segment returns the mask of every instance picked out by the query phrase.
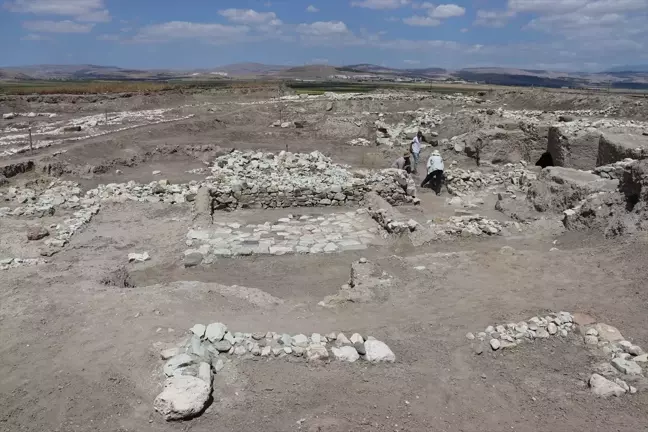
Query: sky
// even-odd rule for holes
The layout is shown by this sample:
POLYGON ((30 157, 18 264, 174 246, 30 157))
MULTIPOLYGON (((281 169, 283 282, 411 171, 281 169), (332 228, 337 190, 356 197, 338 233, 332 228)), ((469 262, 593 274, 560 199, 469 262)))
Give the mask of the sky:
POLYGON ((280 65, 329 64, 336 65, 367 63, 400 68, 442 67, 451 69, 488 66, 559 70, 599 71, 613 66, 633 64, 648 64, 648 0, 454 0, 453 4, 411 0, 0 0, 0 66, 40 64, 90 64, 137 68, 167 68, 180 69, 211 68, 233 63, 252 62, 280 65))

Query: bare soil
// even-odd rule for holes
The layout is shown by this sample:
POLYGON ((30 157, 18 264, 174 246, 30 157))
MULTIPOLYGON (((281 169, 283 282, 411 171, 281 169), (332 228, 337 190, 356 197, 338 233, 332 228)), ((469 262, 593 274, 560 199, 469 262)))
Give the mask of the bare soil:
MULTIPOLYGON (((519 431, 640 431, 648 421, 648 392, 608 400, 594 398, 585 383, 596 360, 576 337, 535 341, 513 349, 476 355, 465 335, 496 323, 515 322, 552 311, 583 312, 616 327, 632 342, 648 348, 648 327, 645 314, 648 239, 642 236, 612 240, 593 234, 528 233, 510 237, 473 238, 434 242, 415 249, 391 242, 360 252, 308 255, 260 256, 220 259, 208 266, 185 269, 182 265, 185 237, 192 220, 191 207, 131 202, 106 205, 64 249, 40 266, 14 268, 0 274, 0 430, 12 431, 252 431, 519 431), (398 357, 391 365, 346 364, 338 362, 320 365, 280 360, 232 360, 214 379, 214 400, 203 415, 188 422, 166 423, 151 407, 163 384, 159 343, 179 343, 193 324, 218 321, 243 332, 328 333, 334 331, 368 334, 386 342, 398 357), (316 304, 348 281, 350 264, 364 255, 395 278, 386 301, 324 309, 316 304), (127 270, 130 286, 105 282, 105 276, 127 270), (151 261, 128 264, 127 253, 149 251, 151 261), (499 252, 504 245, 516 249, 510 256, 499 252)), ((204 167, 220 152, 233 148, 302 151, 318 150, 355 167, 377 163, 366 154, 378 152, 382 166, 387 166, 398 151, 346 146, 346 140, 368 134, 366 128, 322 131, 319 126, 328 116, 351 116, 359 110, 403 111, 434 102, 336 102, 335 112, 327 113, 321 104, 302 105, 305 112, 291 111, 288 116, 308 118, 305 129, 269 128, 277 115, 274 105, 237 105, 238 98, 223 104, 223 95, 195 95, 190 100, 215 104, 191 108, 197 117, 180 122, 139 128, 8 158, 1 163, 35 160, 37 171, 10 178, 8 187, 46 176, 41 170, 46 164, 59 164, 64 178, 78 180, 85 190, 102 183, 134 181, 144 183, 163 178, 182 183, 201 177, 186 171, 204 167)), ((0 252, 37 255, 35 244, 27 241, 26 232, 31 224, 56 224, 56 216, 51 220, 0 220, 0 252)), ((425 190, 420 207, 399 209, 420 222, 454 214, 444 199, 425 190)), ((253 224, 300 212, 299 208, 271 211, 243 211, 215 215, 223 220, 253 224)), ((494 198, 489 196, 479 214, 507 219, 493 210, 494 198)), ((79 110, 102 112, 91 104, 79 110)))

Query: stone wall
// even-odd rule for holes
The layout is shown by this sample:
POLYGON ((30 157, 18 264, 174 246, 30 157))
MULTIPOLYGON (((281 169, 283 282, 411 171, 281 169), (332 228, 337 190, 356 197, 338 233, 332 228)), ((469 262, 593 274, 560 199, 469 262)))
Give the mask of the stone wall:
POLYGON ((553 126, 549 129, 547 150, 551 155, 555 166, 579 169, 580 170, 590 170, 597 166, 597 161, 600 137, 601 133, 594 129, 582 131, 583 130, 572 130, 557 126, 553 126))
POLYGON ((612 164, 628 158, 633 159, 644 159, 648 158, 648 137, 640 135, 626 134, 614 134, 606 133, 601 136, 598 149, 597 166, 612 164))

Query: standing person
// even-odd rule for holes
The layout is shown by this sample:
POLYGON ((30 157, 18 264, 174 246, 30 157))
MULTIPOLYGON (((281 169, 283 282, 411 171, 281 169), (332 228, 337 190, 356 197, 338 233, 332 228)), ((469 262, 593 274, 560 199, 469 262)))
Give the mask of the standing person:
POLYGON ((434 150, 428 159, 427 164, 427 175, 423 182, 422 181, 421 187, 424 187, 427 183, 431 184, 432 188, 436 193, 436 195, 440 195, 441 185, 443 179, 444 167, 444 163, 439 151, 438 150, 434 150))
POLYGON ((403 170, 405 170, 408 174, 411 173, 411 168, 410 153, 406 152, 392 164, 392 168, 397 168, 403 170))
POLYGON ((417 168, 420 155, 421 147, 421 142, 423 139, 423 135, 421 131, 418 131, 416 135, 413 139, 410 145, 410 152, 412 155, 412 171, 415 175, 417 172, 417 168))

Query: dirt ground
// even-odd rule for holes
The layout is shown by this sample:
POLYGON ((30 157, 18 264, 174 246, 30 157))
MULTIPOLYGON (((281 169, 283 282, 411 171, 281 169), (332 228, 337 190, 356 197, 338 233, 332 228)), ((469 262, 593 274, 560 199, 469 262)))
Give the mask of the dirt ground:
MULTIPOLYGON (((192 225, 192 206, 128 202, 103 205, 100 212, 58 253, 41 265, 0 270, 0 429, 4 431, 260 431, 534 431, 641 431, 648 422, 648 392, 608 399, 595 398, 585 384, 597 360, 576 336, 533 341, 510 350, 475 354, 465 333, 481 331, 490 324, 521 321, 551 311, 583 312, 616 327, 632 342, 648 348, 646 269, 648 238, 641 236, 611 240, 594 233, 527 232, 508 237, 468 238, 432 242, 417 248, 388 240, 363 251, 326 254, 222 258, 209 265, 190 268, 181 266, 187 230, 192 225), (201 416, 185 422, 165 422, 151 407, 163 384, 160 343, 178 343, 194 324, 219 321, 241 332, 328 333, 334 331, 372 335, 388 344, 397 356, 395 364, 340 363, 315 364, 277 360, 241 360, 233 357, 214 379, 213 401, 201 416), (348 281, 351 263, 364 256, 395 278, 385 302, 353 303, 329 310, 317 304, 348 281), (101 278, 124 265, 135 287, 126 289, 101 284, 101 278), (150 262, 127 264, 128 253, 149 251, 150 262), (514 247, 514 253, 501 254, 502 246, 514 247)), ((12 177, 2 190, 47 176, 42 171, 53 166, 62 178, 79 182, 84 190, 106 183, 135 181, 143 184, 161 178, 180 184, 205 176, 187 171, 204 168, 220 153, 231 148, 302 152, 317 150, 354 167, 388 166, 401 149, 386 150, 345 145, 350 138, 371 137, 368 125, 334 128, 320 126, 361 111, 397 112, 424 107, 448 108, 444 100, 338 101, 330 114, 320 102, 289 106, 283 116, 307 122, 303 129, 268 127, 277 117, 277 105, 248 103, 259 98, 224 99, 219 95, 195 95, 172 101, 193 118, 177 122, 147 126, 4 158, 0 164, 34 160, 37 171, 12 177)), ((31 224, 57 224, 56 215, 47 221, 0 219, 0 252, 34 255, 37 249, 23 234, 31 224)), ((403 207, 400 211, 420 222, 453 214, 446 191, 440 198, 425 190, 420 207, 403 207)), ((218 219, 257 224, 299 211, 286 209, 270 211, 240 211, 218 214, 218 219)), ((506 220, 494 210, 494 194, 489 195, 479 214, 506 220)), ((461 166, 473 166, 472 161, 453 156, 461 166)), ((308 208, 309 213, 328 213, 331 209, 308 208)))

